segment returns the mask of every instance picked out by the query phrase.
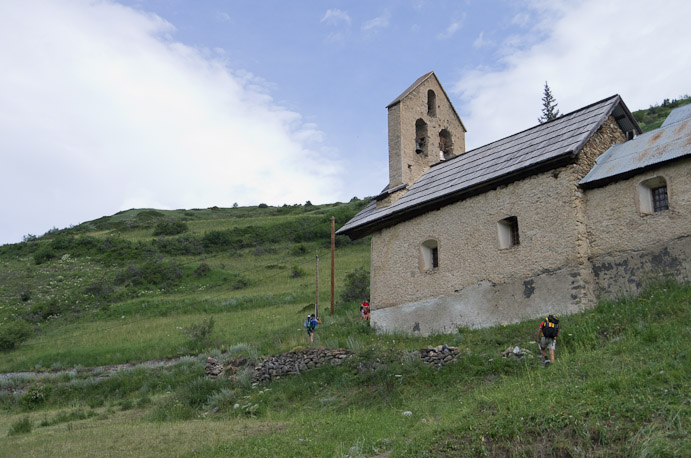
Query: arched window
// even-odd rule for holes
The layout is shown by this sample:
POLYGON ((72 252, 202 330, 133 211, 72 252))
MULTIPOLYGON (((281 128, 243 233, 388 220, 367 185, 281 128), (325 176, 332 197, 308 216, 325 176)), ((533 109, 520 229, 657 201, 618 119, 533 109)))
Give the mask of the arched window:
POLYGON ((427 155, 427 143, 428 145, 427 136, 428 136, 427 129, 427 125, 422 119, 418 119, 415 124, 416 135, 415 138, 415 149, 416 153, 420 154, 427 155))
POLYGON ((422 243, 420 249, 420 258, 419 265, 421 271, 430 271, 435 269, 439 267, 439 246, 437 240, 429 239, 422 243))
POLYGON ((449 159, 453 157, 453 142, 451 134, 447 129, 442 129, 439 133, 439 147, 441 154, 444 159, 449 159))
POLYGON ((657 176, 646 180, 638 184, 639 212, 643 214, 651 214, 669 210, 669 203, 667 185, 666 181, 662 176, 657 176))
POLYGON ((427 114, 431 117, 435 117, 437 116, 436 111, 437 106, 436 103, 436 95, 434 91, 430 89, 427 93, 427 114))

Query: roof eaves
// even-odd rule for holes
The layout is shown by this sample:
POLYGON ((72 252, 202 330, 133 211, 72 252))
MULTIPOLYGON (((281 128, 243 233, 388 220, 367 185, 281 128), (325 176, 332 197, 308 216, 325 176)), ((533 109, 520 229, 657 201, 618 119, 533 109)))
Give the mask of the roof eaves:
POLYGON ((649 170, 652 170, 676 161, 684 158, 675 157, 662 161, 651 164, 648 164, 608 176, 593 180, 587 181, 582 180, 579 184, 580 187, 585 190, 593 189, 603 187, 612 183, 624 180, 640 174, 649 170))
POLYGON ((573 151, 574 155, 579 153, 580 151, 591 138, 604 123, 616 108, 622 101, 621 97, 617 94, 613 96, 602 100, 602 101, 592 104, 585 108, 591 107, 598 103, 604 102, 611 98, 613 99, 609 108, 593 126, 589 132, 577 146, 573 151))
POLYGON ((343 226, 335 233, 347 235, 353 239, 362 238, 377 230, 434 210, 483 192, 514 181, 527 174, 537 173, 538 170, 549 169, 559 166, 565 161, 570 160, 573 155, 573 151, 569 150, 557 156, 538 163, 532 164, 528 167, 516 170, 509 174, 499 176, 492 180, 483 182, 473 186, 443 195, 431 200, 425 201, 411 207, 405 207, 381 217, 356 225, 343 231, 343 226))

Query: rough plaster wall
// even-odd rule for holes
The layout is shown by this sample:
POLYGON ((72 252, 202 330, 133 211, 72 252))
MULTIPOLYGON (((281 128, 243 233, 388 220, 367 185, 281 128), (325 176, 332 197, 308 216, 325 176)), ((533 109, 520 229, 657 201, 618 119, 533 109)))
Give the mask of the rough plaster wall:
POLYGON ((588 228, 591 241, 591 256, 598 256, 608 253, 645 249, 662 241, 675 239, 679 237, 691 234, 691 158, 674 162, 628 179, 616 182, 603 187, 586 191, 588 228), (638 210, 638 193, 637 184, 655 176, 663 176, 667 183, 670 210, 643 216, 638 210))
POLYGON ((386 332, 399 331, 423 335, 454 332, 460 327, 475 328, 501 324, 513 323, 542 316, 547 313, 562 314, 575 313, 582 310, 581 304, 574 300, 574 295, 571 288, 579 284, 577 265, 538 274, 522 280, 518 279, 499 284, 487 280, 478 282, 451 294, 421 300, 395 307, 391 307, 372 311, 371 322, 378 331, 386 332))
POLYGON ((446 97, 442 88, 435 78, 428 78, 400 102, 389 109, 389 158, 390 186, 394 187, 402 183, 412 184, 433 164, 439 162, 439 132, 443 129, 447 129, 452 135, 454 155, 462 154, 465 150, 465 133, 450 103, 446 97), (424 156, 415 152, 415 142, 416 134, 415 123, 417 119, 423 119, 427 125, 428 139, 427 146, 428 154, 424 156), (427 93, 430 89, 435 92, 437 109, 435 118, 427 115, 427 93))
POLYGON ((480 281, 487 281, 497 284, 528 278, 540 272, 556 270, 565 265, 579 265, 574 247, 578 235, 573 222, 573 190, 570 176, 564 173, 557 175, 549 171, 445 207, 372 234, 372 270, 375 274, 372 285, 372 304, 373 310, 456 293, 480 281), (521 244, 505 250, 498 249, 497 222, 510 216, 517 216, 521 244), (419 268, 420 245, 427 239, 436 239, 439 245, 439 269, 422 273, 419 268))
POLYGON ((690 281, 691 271, 691 159, 684 159, 600 188, 586 191, 587 206, 588 232, 591 242, 591 258, 593 273, 601 297, 613 297, 636 294, 650 282, 662 278, 674 278, 679 281, 690 281), (651 214, 640 214, 637 184, 655 176, 663 176, 667 183, 670 210, 651 214))
POLYGON ((599 289, 599 297, 616 299, 622 297, 634 296, 638 294, 646 287, 657 282, 671 279, 681 283, 688 283, 691 279, 691 234, 679 238, 658 243, 643 250, 633 250, 611 253, 599 256, 592 259, 593 272, 599 289))
POLYGON ((567 171, 574 198, 573 199, 574 221, 576 233, 576 247, 579 269, 580 292, 578 296, 581 303, 594 305, 596 300, 598 288, 590 262, 591 248, 587 224, 586 199, 578 184, 581 179, 587 175, 595 164, 597 158, 606 151, 614 144, 625 142, 626 136, 613 117, 609 116, 603 124, 578 153, 577 161, 567 171))

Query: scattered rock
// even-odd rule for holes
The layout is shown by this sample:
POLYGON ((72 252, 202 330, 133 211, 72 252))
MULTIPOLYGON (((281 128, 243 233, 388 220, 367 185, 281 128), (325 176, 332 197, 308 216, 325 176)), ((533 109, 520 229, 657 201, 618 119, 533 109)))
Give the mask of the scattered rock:
POLYGON ((531 350, 520 348, 518 345, 513 347, 508 347, 503 353, 502 351, 502 356, 504 359, 509 358, 515 358, 521 360, 525 359, 526 356, 533 357, 531 350))
POLYGON ((213 378, 217 377, 224 372, 224 367, 222 362, 215 359, 216 358, 208 357, 207 362, 205 367, 205 371, 206 375, 213 378))

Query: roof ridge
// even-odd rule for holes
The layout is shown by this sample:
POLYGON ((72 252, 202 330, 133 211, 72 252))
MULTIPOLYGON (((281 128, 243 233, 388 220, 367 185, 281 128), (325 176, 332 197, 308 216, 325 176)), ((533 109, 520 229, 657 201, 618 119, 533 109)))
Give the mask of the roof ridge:
POLYGON ((615 98, 619 97, 619 95, 615 94, 599 101, 590 104, 573 111, 560 116, 559 117, 541 124, 536 125, 534 126, 515 133, 480 146, 467 151, 463 154, 467 154, 477 150, 483 148, 519 135, 529 131, 546 125, 560 120, 565 117, 570 116, 582 111, 586 110, 615 98))
POLYGON ((397 97, 390 103, 385 107, 388 108, 398 103, 406 96, 421 84, 432 75, 434 75, 434 71, 430 71, 420 77, 414 82, 397 97))

